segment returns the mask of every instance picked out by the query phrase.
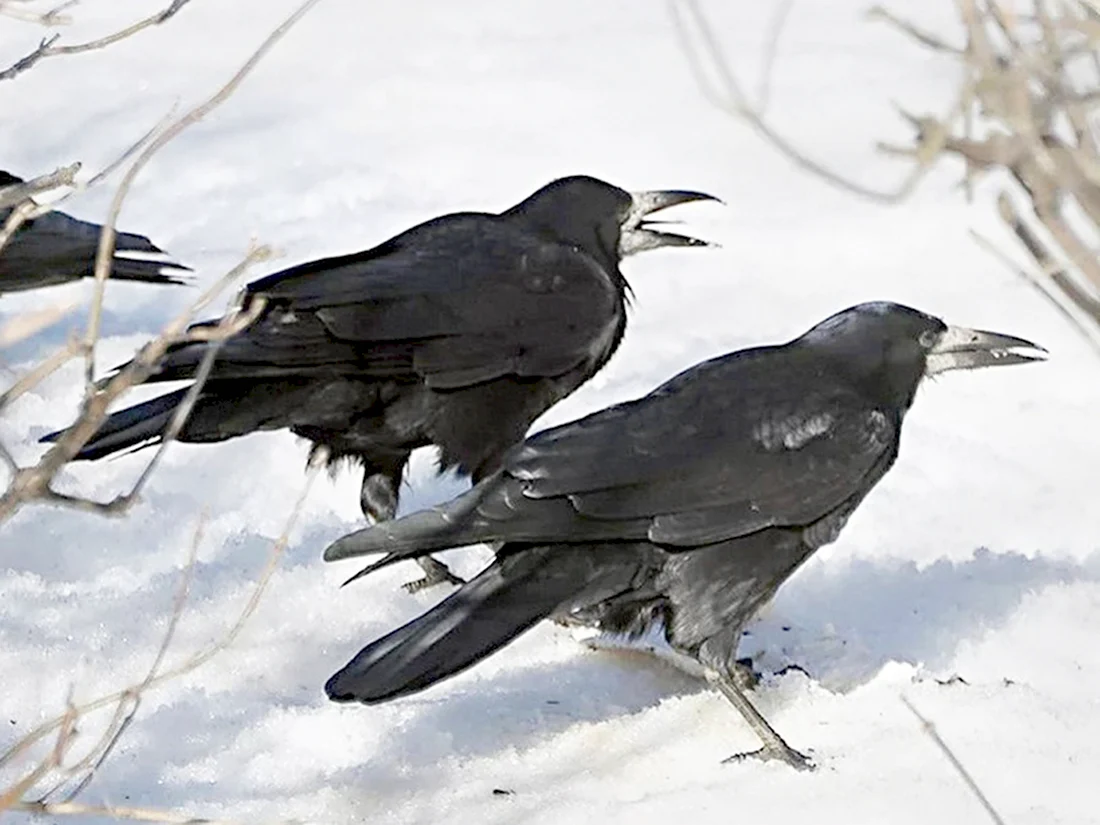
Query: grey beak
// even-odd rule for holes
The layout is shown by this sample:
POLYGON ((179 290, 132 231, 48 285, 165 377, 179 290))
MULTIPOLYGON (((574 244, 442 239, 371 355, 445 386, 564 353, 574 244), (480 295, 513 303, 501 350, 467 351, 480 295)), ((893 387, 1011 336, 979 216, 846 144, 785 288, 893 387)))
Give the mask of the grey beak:
POLYGON ((1044 360, 1048 350, 1025 339, 1010 335, 955 326, 949 326, 929 352, 926 363, 925 375, 932 375, 950 370, 983 368, 988 366, 1016 364, 1044 360), (1031 350, 1032 352, 1022 352, 1018 350, 1031 350))
POLYGON ((683 190, 657 190, 631 193, 632 204, 622 222, 619 249, 620 256, 624 257, 646 250, 669 246, 692 246, 699 247, 716 245, 709 242, 683 235, 655 230, 653 226, 660 226, 661 222, 644 220, 648 215, 681 204, 697 201, 712 201, 723 203, 720 199, 702 192, 683 190))

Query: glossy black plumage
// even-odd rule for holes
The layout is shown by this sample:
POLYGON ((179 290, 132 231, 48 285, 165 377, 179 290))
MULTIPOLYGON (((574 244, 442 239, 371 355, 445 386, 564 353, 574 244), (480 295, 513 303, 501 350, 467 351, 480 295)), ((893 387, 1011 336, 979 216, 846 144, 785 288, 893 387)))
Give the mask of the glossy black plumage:
POLYGON ((417 691, 472 665, 544 617, 638 637, 659 625, 672 648, 699 661, 716 687, 737 706, 765 743, 759 754, 802 766, 806 761, 775 733, 748 701, 736 656, 741 629, 813 551, 835 540, 850 515, 897 459, 903 420, 922 378, 937 371, 1035 360, 1017 349, 1038 349, 1024 339, 946 326, 938 319, 896 304, 872 303, 839 312, 789 344, 738 351, 691 367, 644 397, 534 435, 508 453, 501 470, 447 504, 348 535, 325 550, 326 561, 380 552, 387 555, 364 572, 437 550, 482 542, 495 543, 498 559, 474 579, 424 615, 365 648, 325 685, 329 696, 338 701, 379 702, 417 691))
MULTIPOLYGON (((361 506, 371 520, 389 520, 396 510, 402 474, 412 449, 435 444, 440 449, 440 469, 454 468, 478 481, 496 469, 505 451, 520 440, 536 417, 598 372, 619 345, 625 329, 628 286, 618 266, 624 255, 661 246, 703 246, 704 242, 655 230, 644 215, 676 204, 713 198, 702 193, 678 191, 629 193, 594 178, 576 177, 555 180, 503 214, 459 213, 432 219, 364 252, 310 262, 250 283, 246 301, 262 296, 268 303, 256 322, 221 345, 208 381, 178 439, 184 442, 219 441, 259 430, 286 428, 329 450, 331 462, 350 457, 364 466, 361 506)), ((182 396, 181 391, 114 414, 76 458, 93 459, 158 439, 182 396)), ((194 343, 170 349, 150 381, 191 379, 210 345, 194 343)), ((431 577, 458 581, 442 568, 424 560, 431 577)))

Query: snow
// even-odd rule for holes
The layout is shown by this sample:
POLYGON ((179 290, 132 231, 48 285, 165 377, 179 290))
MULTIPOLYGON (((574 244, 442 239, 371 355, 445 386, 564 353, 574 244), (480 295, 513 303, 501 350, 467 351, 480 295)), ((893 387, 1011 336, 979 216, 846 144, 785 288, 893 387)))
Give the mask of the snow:
MULTIPOLYGON (((403 565, 341 591, 349 567, 321 563, 326 542, 359 526, 356 477, 318 478, 265 598, 232 647, 191 673, 149 691, 135 722, 81 799, 153 807, 252 821, 295 818, 311 822, 661 822, 688 814, 698 825, 762 817, 772 822, 982 822, 981 808, 899 699, 905 695, 932 720, 1009 823, 1099 822, 1090 790, 1100 764, 1099 544, 1095 503, 1100 360, 1045 301, 970 239, 972 227, 1013 251, 990 206, 1000 182, 991 180, 968 206, 953 166, 940 169, 901 207, 866 203, 808 177, 699 95, 662 2, 482 0, 361 5, 327 0, 294 28, 223 107, 167 147, 139 178, 121 220, 195 268, 202 287, 236 263, 253 237, 278 246, 284 257, 252 273, 370 246, 419 221, 454 209, 504 209, 556 176, 587 172, 628 188, 702 188, 728 203, 682 206, 679 217, 723 249, 649 252, 624 267, 638 296, 624 346, 598 377, 543 417, 540 428, 643 393, 691 363, 734 348, 789 339, 844 306, 871 299, 901 300, 953 323, 1022 335, 1051 349, 1048 364, 944 377, 922 390, 905 427, 900 462, 858 510, 837 542, 814 556, 782 590, 741 646, 766 673, 755 700, 781 733, 820 764, 813 775, 766 763, 720 764, 722 757, 757 745, 732 708, 698 681, 642 654, 588 650, 560 627, 540 626, 471 671, 414 697, 373 708, 327 703, 321 685, 362 645, 421 611, 444 593, 406 594, 397 587, 416 573, 403 565)), ((177 664, 225 634, 242 609, 303 484, 306 446, 286 433, 263 433, 218 446, 173 446, 139 506, 124 521, 29 507, 0 531, 0 748, 62 711, 69 686, 82 701, 143 677, 163 637, 200 510, 206 514, 192 591, 167 661, 177 664)), ((292 0, 193 2, 171 22, 99 53, 51 59, 1 88, 0 166, 27 176, 79 159, 98 170, 176 105, 197 103, 225 80, 294 5, 292 0)), ((891 101, 921 112, 945 110, 957 78, 952 65, 861 19, 864 0, 804 0, 795 6, 777 60, 770 116, 819 159, 869 185, 901 181, 904 169, 874 153, 873 140, 906 138, 891 101)), ((198 292, 112 283, 99 364, 118 364, 198 292)), ((80 390, 75 366, 23 398, 0 421, 0 437, 26 462, 38 454, 37 436, 70 422, 80 390)), ((748 89, 755 90, 770 4, 706 3, 748 89)), ((129 488, 147 454, 67 469, 64 488, 104 500, 129 488)), ((81 22, 67 37, 93 36, 160 7, 157 2, 88 0, 71 11, 81 22)), ((417 456, 405 510, 442 499, 463 488, 455 479, 433 480, 429 455, 417 456)), ((0 319, 90 292, 84 283, 3 298, 0 319)), ((36 28, 0 17, 0 63, 9 63, 38 42, 36 28)), ((65 323, 4 354, 8 363, 26 364, 64 340, 65 323)), ((68 202, 74 215, 101 220, 112 192, 104 186, 68 202)), ((929 27, 952 25, 952 3, 899 5, 929 27)), ((488 556, 483 548, 459 553, 458 573, 472 573, 488 556)))

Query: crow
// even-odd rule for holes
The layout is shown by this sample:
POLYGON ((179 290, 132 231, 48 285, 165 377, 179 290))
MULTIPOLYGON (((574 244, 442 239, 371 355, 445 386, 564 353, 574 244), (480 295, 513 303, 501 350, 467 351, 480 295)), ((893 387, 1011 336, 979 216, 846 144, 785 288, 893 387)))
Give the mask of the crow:
MULTIPOLYGON (((370 522, 392 519, 398 507, 400 481, 412 450, 433 444, 439 448, 439 472, 453 468, 477 482, 497 469, 506 450, 521 441, 535 419, 598 372, 616 350, 624 334, 629 286, 619 268, 623 256, 664 246, 708 246, 705 241, 659 230, 646 216, 677 204, 718 198, 695 191, 628 192, 589 176, 556 179, 504 213, 453 213, 420 224, 367 251, 305 263, 253 282, 245 289, 244 306, 261 297, 267 302, 255 323, 220 346, 208 380, 178 438, 182 442, 216 442, 256 431, 286 428, 328 451, 330 465, 347 458, 363 466, 360 506, 370 522)), ((75 458, 93 459, 158 440, 186 392, 186 387, 113 414, 75 458)), ((210 344, 188 343, 170 349, 149 381, 192 379, 210 344)), ((428 557, 419 561, 427 576, 407 586, 411 591, 441 582, 462 583, 446 566, 428 557)))
MULTIPOLYGON (((77 219, 63 212, 53 211, 24 222, 0 252, 0 294, 49 286, 94 276, 95 263, 102 226, 77 219)), ((180 285, 188 282, 174 273, 191 271, 189 267, 172 261, 159 261, 117 257, 118 252, 137 252, 165 255, 163 251, 144 236, 117 231, 115 251, 110 277, 121 280, 180 285)), ((0 189, 23 183, 23 179, 5 171, 0 171, 0 189)), ((13 208, 0 209, 0 227, 5 224, 13 208)))
POLYGON ((902 421, 923 378, 943 371, 1040 360, 1045 350, 1017 337, 944 325, 941 320, 897 303, 861 303, 832 316, 787 344, 739 350, 692 366, 643 397, 533 435, 509 451, 500 470, 446 504, 347 535, 324 550, 327 562, 381 552, 386 556, 351 578, 434 551, 485 542, 494 544, 495 560, 481 573, 424 614, 362 649, 324 687, 332 701, 375 704, 418 692, 479 662, 544 618, 633 639, 658 632, 675 653, 701 666, 708 680, 736 707, 764 744, 758 751, 733 757, 777 758, 799 768, 813 765, 776 733, 747 698, 748 675, 735 656, 743 627, 816 549, 835 541, 846 520, 897 459, 902 421))

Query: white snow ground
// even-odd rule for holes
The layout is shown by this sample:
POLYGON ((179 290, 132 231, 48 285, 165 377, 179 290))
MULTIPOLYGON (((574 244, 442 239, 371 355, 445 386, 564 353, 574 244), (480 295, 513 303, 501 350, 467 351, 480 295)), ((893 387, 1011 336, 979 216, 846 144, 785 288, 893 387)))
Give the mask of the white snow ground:
MULTIPOLYGON (((972 226, 1003 241, 987 202, 967 207, 950 168, 933 176, 908 205, 888 208, 861 202, 806 176, 700 97, 676 44, 664 4, 653 0, 477 0, 381 4, 326 1, 285 38, 225 106, 167 148, 139 179, 121 224, 149 235, 211 282, 236 261, 252 236, 279 246, 286 256, 253 275, 311 257, 365 248, 416 222, 453 209, 503 209, 554 177, 583 171, 630 188, 701 187, 729 203, 684 208, 693 229, 723 243, 723 250, 654 252, 625 266, 638 298, 624 347, 602 374, 544 418, 555 423, 645 391, 687 365, 725 350, 787 339, 835 310, 865 299, 899 299, 963 324, 1017 333, 1049 346, 1049 364, 947 377, 923 391, 907 423, 901 457, 834 545, 815 556, 785 588, 742 646, 768 670, 805 667, 766 679, 757 702, 792 745, 812 752, 821 768, 811 775, 768 764, 719 765, 725 755, 757 745, 733 710, 699 683, 645 656, 589 652, 562 630, 542 625, 474 670, 420 695, 373 709, 328 704, 322 682, 363 644, 419 612, 443 593, 408 596, 396 588, 414 569, 396 568, 352 588, 336 587, 351 570, 320 563, 323 544, 358 524, 357 478, 319 479, 268 594, 237 643, 197 672, 150 692, 135 724, 84 795, 84 801, 177 808, 198 815, 336 823, 633 821, 882 823, 982 822, 984 813, 899 700, 905 694, 933 720, 1009 823, 1095 823, 1100 747, 1100 544, 1096 496, 1100 360, 1037 295, 967 237, 972 226)), ((261 434, 219 446, 174 446, 134 514, 121 522, 43 508, 26 509, 0 533, 0 748, 60 711, 70 684, 82 700, 122 687, 149 667, 163 633, 198 511, 209 513, 192 596, 168 659, 178 661, 222 635, 240 608, 302 483, 306 447, 287 434, 261 434)), ((178 102, 192 104, 221 84, 296 0, 194 1, 173 22, 97 54, 53 59, 0 88, 0 167, 30 175, 78 158, 98 169, 178 102)), ((899 179, 901 168, 873 154, 873 139, 906 137, 889 104, 940 111, 949 102, 955 70, 860 17, 867 0, 799 0, 778 56, 773 119, 831 165, 870 184, 899 179)), ((196 292, 112 284, 100 362, 117 364, 196 292)), ((0 423, 0 436, 28 461, 40 434, 69 423, 79 391, 74 367, 22 399, 0 423)), ((707 3, 739 68, 753 87, 771 4, 707 3)), ((126 489, 148 457, 141 454, 66 472, 69 488, 104 498, 126 489)), ((160 6, 151 0, 86 0, 71 38, 98 33, 160 6)), ((7 64, 38 42, 36 28, 0 17, 0 63, 7 64)), ((460 487, 431 479, 427 457, 416 465, 408 507, 439 499, 460 487)), ((2 300, 0 317, 89 291, 81 284, 2 300)), ((69 202, 70 212, 101 220, 111 193, 106 187, 69 202)), ((951 25, 951 3, 897 5, 930 25, 951 25)), ((27 363, 66 335, 65 323, 5 357, 27 363)), ((458 566, 473 571, 487 555, 471 549, 458 566)))

